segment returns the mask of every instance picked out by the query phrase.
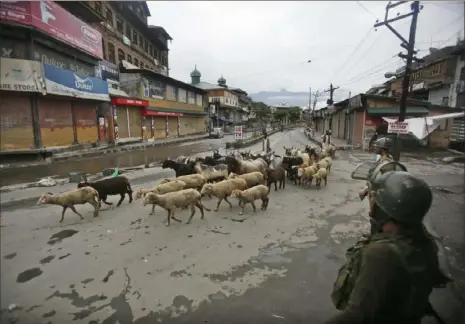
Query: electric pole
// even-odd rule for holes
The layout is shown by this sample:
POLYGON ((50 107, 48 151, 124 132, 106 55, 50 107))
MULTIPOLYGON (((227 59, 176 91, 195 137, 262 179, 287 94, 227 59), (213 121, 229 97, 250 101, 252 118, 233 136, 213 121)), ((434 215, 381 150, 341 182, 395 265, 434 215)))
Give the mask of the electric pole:
POLYGON ((327 104, 330 105, 332 105, 334 103, 333 99, 333 95, 334 91, 340 88, 341 87, 333 87, 333 86, 332 82, 329 89, 324 91, 325 92, 329 92, 330 94, 330 99, 327 100, 327 104))
MULTIPOLYGON (((383 22, 379 22, 377 21, 374 27, 385 26, 399 38, 402 42, 400 46, 407 50, 407 54, 399 53, 399 57, 406 59, 406 63, 404 75, 402 83, 402 92, 401 94, 399 116, 398 121, 402 123, 405 119, 408 95, 410 79, 410 75, 412 71, 412 64, 413 60, 419 62, 423 61, 413 56, 418 53, 414 49, 418 15, 422 7, 419 1, 413 1, 410 6, 411 8, 411 12, 407 14, 399 15, 395 18, 388 19, 389 10, 399 5, 406 3, 408 1, 401 1, 394 3, 387 3, 385 18, 383 22), (409 17, 412 16, 408 41, 393 28, 390 23, 409 17)), ((399 134, 396 135, 394 142, 394 147, 393 156, 395 161, 398 161, 400 157, 400 147, 399 134)))

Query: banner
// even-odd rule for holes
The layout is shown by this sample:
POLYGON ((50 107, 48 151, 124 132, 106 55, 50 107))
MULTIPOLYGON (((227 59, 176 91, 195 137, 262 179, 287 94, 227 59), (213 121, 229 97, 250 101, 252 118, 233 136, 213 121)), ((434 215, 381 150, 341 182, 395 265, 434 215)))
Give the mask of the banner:
POLYGON ((0 90, 9 91, 32 92, 43 92, 43 84, 39 78, 42 77, 42 65, 38 62, 18 59, 0 58, 0 90))

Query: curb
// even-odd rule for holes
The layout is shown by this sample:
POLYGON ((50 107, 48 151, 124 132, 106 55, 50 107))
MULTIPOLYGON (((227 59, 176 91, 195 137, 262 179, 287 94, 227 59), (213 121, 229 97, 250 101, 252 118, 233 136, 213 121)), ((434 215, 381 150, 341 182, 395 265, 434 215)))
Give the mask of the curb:
MULTIPOLYGON (((345 145, 334 145, 337 149, 338 150, 354 150, 354 146, 352 145, 347 144, 345 145)), ((315 144, 316 144, 321 147, 322 147, 323 143, 320 141, 316 139, 311 137, 307 132, 306 134, 307 138, 312 142, 315 144)))
MULTIPOLYGON (((226 142, 226 149, 239 149, 248 147, 260 142, 261 141, 265 138, 264 137, 263 135, 260 136, 245 142, 242 142, 239 147, 232 147, 232 145, 236 142, 226 142)), ((269 133, 268 136, 274 135, 275 134, 281 131, 280 128, 269 133)), ((290 128, 285 128, 286 131, 298 128, 301 128, 299 127, 288 127, 290 128)))

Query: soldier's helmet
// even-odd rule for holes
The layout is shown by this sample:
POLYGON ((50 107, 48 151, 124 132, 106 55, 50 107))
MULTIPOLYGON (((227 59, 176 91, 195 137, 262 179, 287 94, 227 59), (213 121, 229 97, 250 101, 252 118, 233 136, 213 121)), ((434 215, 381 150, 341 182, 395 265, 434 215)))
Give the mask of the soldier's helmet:
POLYGON ((393 146, 393 142, 392 139, 386 137, 382 137, 382 138, 377 139, 373 145, 374 147, 379 148, 386 150, 391 150, 393 146))
POLYGON ((371 189, 376 203, 381 209, 393 219, 402 224, 420 225, 431 206, 433 197, 431 190, 426 182, 404 171, 391 171, 380 175, 373 180, 371 189))

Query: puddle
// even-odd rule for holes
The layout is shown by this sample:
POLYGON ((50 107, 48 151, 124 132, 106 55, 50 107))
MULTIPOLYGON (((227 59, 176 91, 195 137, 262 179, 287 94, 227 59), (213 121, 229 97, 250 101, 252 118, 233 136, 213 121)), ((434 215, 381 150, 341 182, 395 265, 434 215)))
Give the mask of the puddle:
POLYGON ((9 260, 14 258, 14 256, 15 258, 17 254, 15 251, 14 253, 8 254, 4 256, 4 259, 9 260))
POLYGON ((41 269, 39 268, 33 268, 26 270, 19 274, 18 273, 17 280, 15 280, 19 283, 24 283, 31 280, 32 279, 39 276, 43 273, 41 269))
POLYGON ((112 271, 111 269, 103 279, 102 282, 106 283, 106 281, 107 283, 109 279, 114 273, 113 269, 112 271))
POLYGON ((62 242, 63 239, 68 238, 78 233, 78 231, 70 229, 66 229, 68 230, 63 230, 59 232, 52 235, 47 243, 47 244, 52 245, 62 242))
POLYGON ((44 258, 39 261, 42 264, 47 264, 51 262, 55 257, 54 255, 49 255, 51 256, 48 256, 44 258))

